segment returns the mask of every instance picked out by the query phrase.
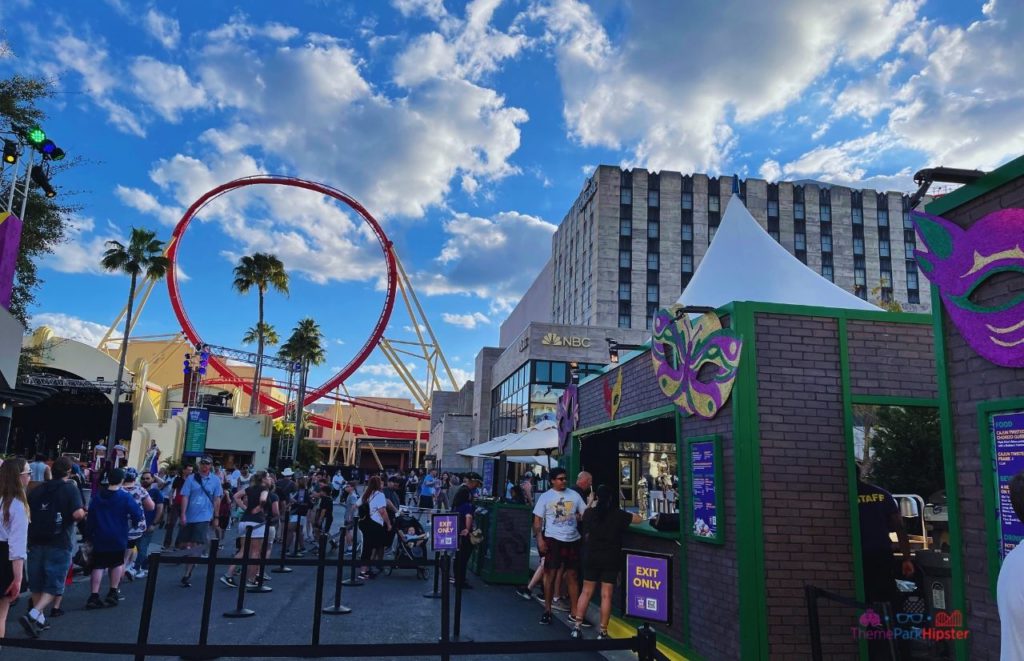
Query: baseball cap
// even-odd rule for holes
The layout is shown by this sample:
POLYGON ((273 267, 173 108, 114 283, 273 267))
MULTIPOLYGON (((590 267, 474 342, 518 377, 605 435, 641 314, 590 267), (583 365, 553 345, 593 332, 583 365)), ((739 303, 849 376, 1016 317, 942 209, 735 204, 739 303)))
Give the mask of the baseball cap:
POLYGON ((473 480, 482 482, 482 477, 478 473, 470 471, 464 474, 463 478, 466 480, 473 480))
POLYGON ((202 464, 213 464, 213 460, 211 456, 207 455, 205 455, 200 458, 199 462, 202 464))

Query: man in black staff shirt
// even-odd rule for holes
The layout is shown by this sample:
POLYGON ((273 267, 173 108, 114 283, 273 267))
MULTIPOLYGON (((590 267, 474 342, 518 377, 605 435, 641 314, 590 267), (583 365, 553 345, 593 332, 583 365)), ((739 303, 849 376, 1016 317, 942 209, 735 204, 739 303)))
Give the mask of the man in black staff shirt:
POLYGON ((473 501, 473 492, 482 484, 482 478, 478 473, 470 472, 464 475, 462 484, 457 489, 452 499, 451 512, 458 514, 459 528, 459 543, 455 558, 454 575, 450 580, 457 586, 463 589, 473 589, 466 579, 469 558, 472 552, 472 544, 470 540, 470 535, 473 529, 474 506, 473 501))

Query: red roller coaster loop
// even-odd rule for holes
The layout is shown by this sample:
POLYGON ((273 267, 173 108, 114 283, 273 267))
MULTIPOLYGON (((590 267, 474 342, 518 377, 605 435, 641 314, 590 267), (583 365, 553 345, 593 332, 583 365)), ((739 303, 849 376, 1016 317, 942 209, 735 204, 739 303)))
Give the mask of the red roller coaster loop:
MULTIPOLYGON (((391 243, 376 219, 357 201, 347 194, 324 184, 291 177, 272 175, 259 175, 230 181, 207 192, 190 206, 174 229, 167 251, 170 264, 167 274, 168 293, 171 305, 185 335, 195 346, 204 343, 186 313, 178 287, 176 260, 182 237, 196 214, 217 197, 239 188, 262 185, 287 186, 312 191, 332 198, 345 204, 361 216, 373 231, 381 247, 387 268, 387 286, 384 304, 372 333, 352 360, 324 384, 314 389, 305 397, 304 405, 311 404, 345 381, 370 355, 382 337, 391 315, 395 301, 397 285, 397 269, 391 243)), ((283 404, 263 392, 258 392, 259 399, 272 413, 272 417, 280 417, 284 410, 283 404)), ((221 358, 210 356, 210 365, 226 377, 239 377, 221 358)), ((417 434, 403 430, 390 430, 380 429, 381 435, 393 438, 415 438, 417 434)), ((330 428, 335 423, 325 417, 313 415, 313 421, 330 428)), ((243 391, 252 396, 252 385, 240 379, 243 391)))

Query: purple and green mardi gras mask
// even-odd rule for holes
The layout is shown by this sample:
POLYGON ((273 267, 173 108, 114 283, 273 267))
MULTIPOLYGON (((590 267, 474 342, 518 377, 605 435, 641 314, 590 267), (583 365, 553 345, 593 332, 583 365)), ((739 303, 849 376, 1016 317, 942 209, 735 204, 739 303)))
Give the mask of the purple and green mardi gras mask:
POLYGON ((965 230, 941 217, 915 212, 912 217, 927 250, 916 250, 915 256, 923 273, 937 288, 950 319, 970 346, 980 355, 995 364, 1007 367, 1024 367, 1024 291, 1019 290, 1008 299, 993 303, 973 301, 972 297, 989 278, 999 273, 1010 272, 1024 273, 1024 209, 1003 209, 989 214, 965 230))
POLYGON ((579 404, 578 385, 570 384, 566 388, 562 395, 558 400, 557 406, 558 444, 560 454, 565 455, 569 453, 569 440, 579 421, 580 409, 579 404))
POLYGON ((713 312, 705 313, 692 323, 686 314, 677 315, 680 305, 658 310, 654 317, 651 357, 661 391, 686 415, 696 415, 708 419, 713 418, 728 400, 738 369, 742 347, 742 339, 735 331, 723 328, 717 315, 713 312))

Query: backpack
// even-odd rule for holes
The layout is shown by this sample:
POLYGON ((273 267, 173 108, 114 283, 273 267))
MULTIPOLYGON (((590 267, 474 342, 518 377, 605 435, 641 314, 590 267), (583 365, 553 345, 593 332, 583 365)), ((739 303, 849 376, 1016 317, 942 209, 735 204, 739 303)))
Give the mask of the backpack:
POLYGON ((59 494, 64 484, 62 480, 48 483, 41 485, 34 490, 29 500, 31 518, 28 531, 28 540, 30 544, 51 545, 60 539, 65 529, 59 494))

